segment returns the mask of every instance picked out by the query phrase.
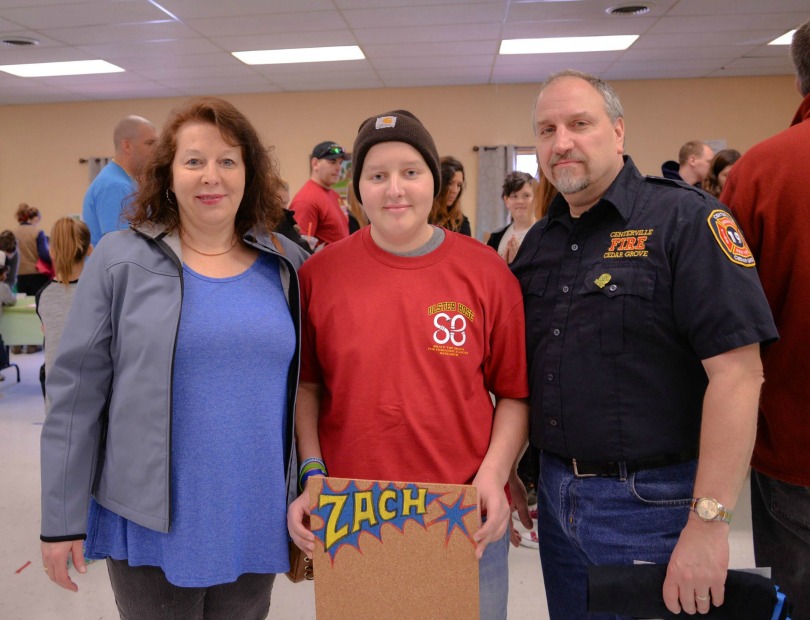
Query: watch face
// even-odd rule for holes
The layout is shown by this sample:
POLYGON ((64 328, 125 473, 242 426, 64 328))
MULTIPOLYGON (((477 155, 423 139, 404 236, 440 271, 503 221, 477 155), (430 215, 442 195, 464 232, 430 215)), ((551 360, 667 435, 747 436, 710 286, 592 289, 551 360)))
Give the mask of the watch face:
POLYGON ((705 520, 712 520, 716 518, 720 512, 716 501, 708 498, 702 498, 697 503, 695 508, 698 516, 705 520))

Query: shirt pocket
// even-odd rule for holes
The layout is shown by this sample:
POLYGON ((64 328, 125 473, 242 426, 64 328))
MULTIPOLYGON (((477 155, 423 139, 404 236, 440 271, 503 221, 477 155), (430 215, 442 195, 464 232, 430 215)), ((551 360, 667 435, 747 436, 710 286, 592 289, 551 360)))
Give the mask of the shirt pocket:
POLYGON ((526 338, 529 359, 531 359, 536 348, 542 339, 542 335, 548 331, 548 327, 553 309, 553 301, 546 296, 551 271, 547 269, 532 269, 519 275, 520 282, 524 297, 525 322, 526 338))
POLYGON ((591 269, 584 278, 579 292, 584 298, 586 308, 593 313, 592 320, 597 321, 600 341, 603 352, 610 354, 620 353, 631 347, 633 342, 638 340, 633 334, 646 334, 652 329, 653 313, 653 303, 656 279, 656 270, 650 265, 609 265, 600 264, 591 269))

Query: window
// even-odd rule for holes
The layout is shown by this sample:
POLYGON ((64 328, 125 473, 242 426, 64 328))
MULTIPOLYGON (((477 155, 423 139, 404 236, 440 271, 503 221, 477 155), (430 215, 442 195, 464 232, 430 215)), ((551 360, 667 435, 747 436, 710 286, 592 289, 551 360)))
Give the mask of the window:
POLYGON ((534 147, 515 147, 515 157, 514 170, 522 172, 526 172, 533 176, 536 180, 538 177, 538 168, 536 156, 536 152, 534 147))

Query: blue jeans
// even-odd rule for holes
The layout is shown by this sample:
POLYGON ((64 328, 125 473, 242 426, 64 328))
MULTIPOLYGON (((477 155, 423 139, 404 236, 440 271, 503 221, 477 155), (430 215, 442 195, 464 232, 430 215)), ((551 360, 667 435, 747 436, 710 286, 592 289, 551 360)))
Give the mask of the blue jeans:
POLYGON ((508 586, 508 562, 509 540, 510 531, 508 526, 507 530, 502 539, 488 545, 479 563, 479 601, 480 609, 479 616, 480 620, 506 620, 507 616, 508 586))
POLYGON ((640 471, 624 477, 604 477, 576 478, 571 469, 555 457, 541 454, 540 459, 538 490, 538 525, 539 549, 549 611, 551 620, 607 619, 619 616, 587 614, 587 567, 591 565, 614 564, 631 564, 636 560, 660 564, 667 563, 688 517, 697 465, 696 461, 640 471))
POLYGON ((752 469, 751 483, 752 523, 756 566, 770 566, 772 578, 794 605, 793 620, 810 620, 810 487, 793 485, 777 480, 752 469))

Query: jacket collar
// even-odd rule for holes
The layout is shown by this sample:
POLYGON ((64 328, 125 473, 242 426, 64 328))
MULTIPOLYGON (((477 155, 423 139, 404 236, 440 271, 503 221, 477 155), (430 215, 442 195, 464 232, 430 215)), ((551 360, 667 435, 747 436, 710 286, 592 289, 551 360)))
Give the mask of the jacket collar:
POLYGON ((804 121, 810 119, 810 93, 804 97, 802 102, 791 123, 791 126, 795 125, 804 121))
MULTIPOLYGON (((143 236, 156 241, 161 241, 167 245, 178 258, 182 259, 182 250, 179 236, 176 231, 169 232, 165 224, 152 222, 146 222, 133 228, 135 231, 143 236)), ((242 240, 252 246, 262 250, 271 252, 275 254, 279 254, 275 247, 271 238, 267 233, 256 233, 255 229, 252 229, 243 236, 242 240)))

